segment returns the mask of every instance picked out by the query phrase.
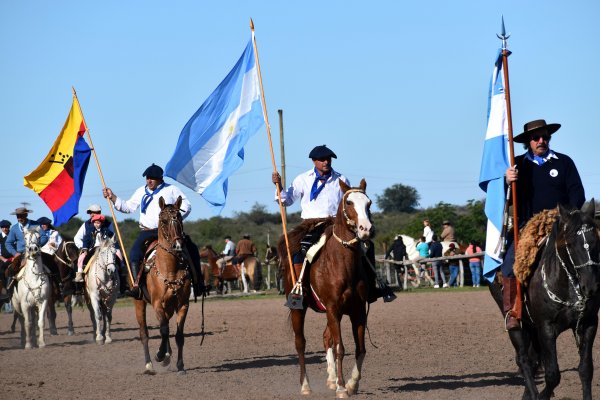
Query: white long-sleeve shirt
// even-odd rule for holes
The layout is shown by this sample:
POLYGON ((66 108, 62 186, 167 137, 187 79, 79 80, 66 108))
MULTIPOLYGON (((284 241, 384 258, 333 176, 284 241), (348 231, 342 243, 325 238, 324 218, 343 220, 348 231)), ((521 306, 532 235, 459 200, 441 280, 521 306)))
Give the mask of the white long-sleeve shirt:
MULTIPOLYGON (((311 190, 315 180, 316 175, 314 168, 297 176, 289 187, 280 193, 283 206, 291 206, 297 199, 301 199, 301 206, 302 210, 301 215, 301 219, 324 218, 336 215, 343 194, 340 188, 339 180, 342 180, 350 186, 348 179, 336 171, 332 170, 331 175, 328 180, 324 183, 325 186, 316 198, 311 201, 310 196, 311 190)), ((275 194, 275 199, 277 202, 277 194, 275 194)))
MULTIPOLYGON (((180 209, 183 220, 191 213, 191 205, 185 195, 178 187, 165 183, 163 188, 157 193, 153 197, 146 210, 146 213, 140 213, 139 226, 143 229, 158 229, 160 209, 159 202, 159 198, 163 197, 166 204, 174 204, 177 200, 178 196, 182 196, 182 203, 180 209)), ((130 213, 135 212, 140 205, 145 194, 145 185, 136 190, 129 200, 124 200, 118 197, 115 202, 115 208, 120 211, 126 213, 130 213)))

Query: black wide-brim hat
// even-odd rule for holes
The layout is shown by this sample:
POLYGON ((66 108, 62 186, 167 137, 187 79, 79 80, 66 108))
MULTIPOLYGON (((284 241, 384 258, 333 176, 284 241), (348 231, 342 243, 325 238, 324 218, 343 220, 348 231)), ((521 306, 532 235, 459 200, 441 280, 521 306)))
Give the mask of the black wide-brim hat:
POLYGON ((330 149, 325 145, 320 145, 322 146, 317 146, 313 148, 309 154, 309 158, 314 159, 312 160, 318 159, 333 158, 337 158, 336 154, 330 149))
POLYGON ((541 119, 528 122, 529 123, 524 124, 524 131, 513 138, 513 141, 517 143, 528 143, 532 134, 542 131, 546 131, 550 135, 557 131, 561 126, 561 124, 553 123, 547 124, 545 120, 541 119))
POLYGON ((143 174, 143 177, 154 178, 162 178, 164 173, 163 169, 159 166, 158 166, 153 163, 153 164, 146 169, 143 174))
POLYGON ((40 225, 48 225, 50 229, 54 229, 54 227, 52 225, 52 220, 47 217, 40 217, 36 222, 40 225))
POLYGON ((9 227, 10 229, 11 223, 7 220, 4 220, 0 221, 0 228, 5 227, 9 227))

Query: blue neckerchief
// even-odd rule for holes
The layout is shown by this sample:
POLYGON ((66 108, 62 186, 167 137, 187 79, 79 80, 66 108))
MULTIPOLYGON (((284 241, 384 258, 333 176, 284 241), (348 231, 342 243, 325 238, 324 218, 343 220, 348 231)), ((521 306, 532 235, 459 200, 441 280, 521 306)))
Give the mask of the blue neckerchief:
POLYGON ((548 150, 544 155, 540 156, 534 155, 530 150, 526 153, 525 157, 537 165, 541 166, 551 158, 558 158, 552 150, 548 150))
POLYGON ((320 175, 316 168, 314 169, 315 173, 315 179, 311 189, 310 198, 311 201, 316 199, 319 194, 323 189, 325 185, 325 183, 329 178, 332 174, 330 173, 326 175, 320 175), (319 185, 318 184, 320 180, 323 184, 319 185))
POLYGON ((44 230, 40 230, 40 237, 39 242, 40 246, 44 246, 49 240, 50 236, 50 229, 49 229, 45 231, 44 230))
POLYGON ((153 199, 153 196, 161 190, 165 185, 163 181, 153 192, 149 192, 147 185, 145 188, 145 194, 142 199, 141 206, 141 213, 145 215, 147 208, 153 199))

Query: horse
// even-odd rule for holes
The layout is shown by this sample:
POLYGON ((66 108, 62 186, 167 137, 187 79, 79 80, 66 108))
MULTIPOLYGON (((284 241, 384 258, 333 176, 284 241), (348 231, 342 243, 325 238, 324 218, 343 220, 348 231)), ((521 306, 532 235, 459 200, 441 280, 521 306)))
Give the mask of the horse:
POLYGON ((72 296, 74 292, 73 282, 74 274, 79 251, 74 242, 69 240, 64 240, 58 247, 55 253, 51 255, 42 252, 42 257, 44 264, 48 267, 52 274, 58 276, 61 283, 51 291, 51 298, 48 305, 48 317, 49 327, 51 335, 57 335, 56 322, 56 313, 55 304, 59 299, 63 300, 67 314, 68 319, 67 328, 67 335, 70 336, 74 335, 74 328, 72 314, 72 296))
MULTIPOLYGON (((572 330, 579 350, 580 360, 578 369, 581 382, 584 400, 592 400, 591 385, 593 373, 592 349, 598 326, 598 312, 600 308, 600 243, 598 227, 594 220, 595 207, 593 198, 583 210, 568 210, 562 206, 558 206, 558 218, 537 254, 536 265, 527 284, 522 285, 524 296, 521 328, 509 331, 509 337, 516 351, 516 360, 525 380, 524 399, 548 399, 553 396, 553 391, 560 381, 560 372, 557 361, 556 341, 559 334, 568 329, 572 330), (537 358, 542 360, 545 378, 545 388, 539 394, 534 378, 537 367, 537 358)), ((495 282, 490 287, 491 293, 502 311, 502 290, 499 283, 495 282)))
MULTIPOLYGON (((336 398, 344 398, 357 391, 364 359, 366 354, 365 343, 365 332, 367 321, 366 303, 368 296, 367 276, 362 263, 362 247, 368 242, 374 231, 370 216, 371 201, 366 194, 366 181, 362 179, 358 188, 351 188, 340 180, 340 187, 343 193, 333 225, 326 228, 325 233, 327 239, 318 256, 309 266, 303 279, 304 291, 315 294, 303 297, 302 309, 290 308, 290 315, 300 367, 301 394, 308 395, 311 391, 305 363, 305 348, 306 342, 304 330, 307 307, 325 309, 327 324, 323 335, 328 371, 327 384, 330 389, 336 389, 336 398), (345 351, 342 339, 340 326, 342 315, 348 315, 351 321, 355 347, 355 362, 349 382, 345 382, 342 368, 345 351)), ((288 263, 286 246, 283 236, 279 241, 278 248, 285 271, 285 292, 288 297, 293 288, 292 278, 290 274, 292 268, 288 263)), ((296 277, 300 272, 294 267, 296 277)))
POLYGON ((220 258, 217 252, 210 245, 206 245, 199 252, 201 258, 206 258, 209 264, 203 263, 202 267, 202 271, 205 281, 205 286, 210 283, 211 275, 213 279, 213 285, 216 289, 218 294, 231 293, 231 282, 237 282, 238 286, 244 293, 248 293, 248 286, 255 290, 259 279, 256 279, 256 274, 261 272, 261 265, 258 258, 251 256, 246 258, 243 264, 235 266, 229 261, 221 271, 218 261, 220 258))
MULTIPOLYGON (((403 242, 406 247, 407 256, 408 260, 414 261, 411 265, 414 270, 415 276, 415 281, 411 282, 415 287, 420 286, 421 277, 420 276, 420 269, 421 265, 419 264, 418 260, 424 258, 420 256, 419 252, 416 247, 419 241, 407 235, 401 234, 397 236, 399 236, 402 238, 403 242)), ((443 254, 449 249, 449 245, 453 243, 457 249, 460 248, 459 244, 456 242, 441 241, 443 254)), ((425 268, 424 274, 424 278, 433 286, 433 281, 429 274, 425 268)))
POLYGON ((284 283, 283 285, 284 272, 278 256, 277 247, 268 245, 265 254, 265 259, 264 261, 265 265, 270 266, 271 264, 276 266, 277 270, 276 271, 276 286, 278 290, 278 294, 284 294, 284 283))
POLYGON ((96 343, 98 344, 111 343, 112 341, 111 335, 112 309, 116 301, 120 283, 119 271, 116 265, 116 250, 114 238, 101 239, 100 243, 90 261, 91 265, 85 277, 85 291, 87 307, 89 311, 96 343), (102 321, 102 329, 99 327, 102 321))
POLYGON ((25 343, 25 349, 30 349, 33 347, 32 338, 34 311, 37 311, 37 345, 41 348, 45 347, 44 334, 44 322, 47 308, 50 297, 51 285, 49 276, 41 258, 39 242, 40 236, 38 228, 26 229, 24 233, 25 247, 25 255, 24 253, 25 264, 22 270, 19 274, 21 276, 13 292, 11 301, 14 311, 18 314, 21 327, 21 336, 25 343))
POLYGON ((183 225, 180 210, 182 199, 180 195, 174 204, 166 204, 162 195, 159 199, 160 209, 158 231, 158 243, 153 253, 146 261, 145 268, 149 268, 145 276, 144 298, 134 300, 140 336, 144 351, 145 361, 145 374, 155 374, 148 347, 148 329, 146 321, 146 302, 150 303, 155 311, 160 328, 161 343, 154 359, 165 366, 169 366, 172 351, 169 339, 169 321, 173 314, 177 313, 175 340, 178 347, 177 369, 180 376, 185 374, 183 358, 184 334, 184 326, 187 315, 191 290, 191 276, 184 259, 183 252, 185 247, 183 225))

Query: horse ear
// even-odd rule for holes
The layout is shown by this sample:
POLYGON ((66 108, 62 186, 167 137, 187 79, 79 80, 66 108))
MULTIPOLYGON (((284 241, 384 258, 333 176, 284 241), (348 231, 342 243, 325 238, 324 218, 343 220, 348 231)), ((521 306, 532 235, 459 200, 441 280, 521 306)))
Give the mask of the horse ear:
POLYGON ((182 202, 182 197, 180 196, 179 195, 175 204, 175 208, 178 210, 180 209, 182 202))
POLYGON ((161 211, 164 208, 165 204, 164 198, 161 196, 159 199, 159 204, 161 211))
POLYGON ((350 191, 350 186, 347 185, 343 180, 339 179, 339 184, 341 189, 343 193, 346 193, 349 189, 350 191))
POLYGON ((362 178, 360 182, 359 188, 364 192, 366 192, 366 188, 367 186, 366 182, 364 178, 362 178))
POLYGON ((593 197, 587 204, 583 206, 581 211, 585 214, 587 214, 589 217, 594 218, 595 216, 595 201, 593 197))
POLYGON ((568 218, 569 212, 569 210, 559 203, 558 205, 558 209, 560 218, 564 220, 567 218, 568 218))

